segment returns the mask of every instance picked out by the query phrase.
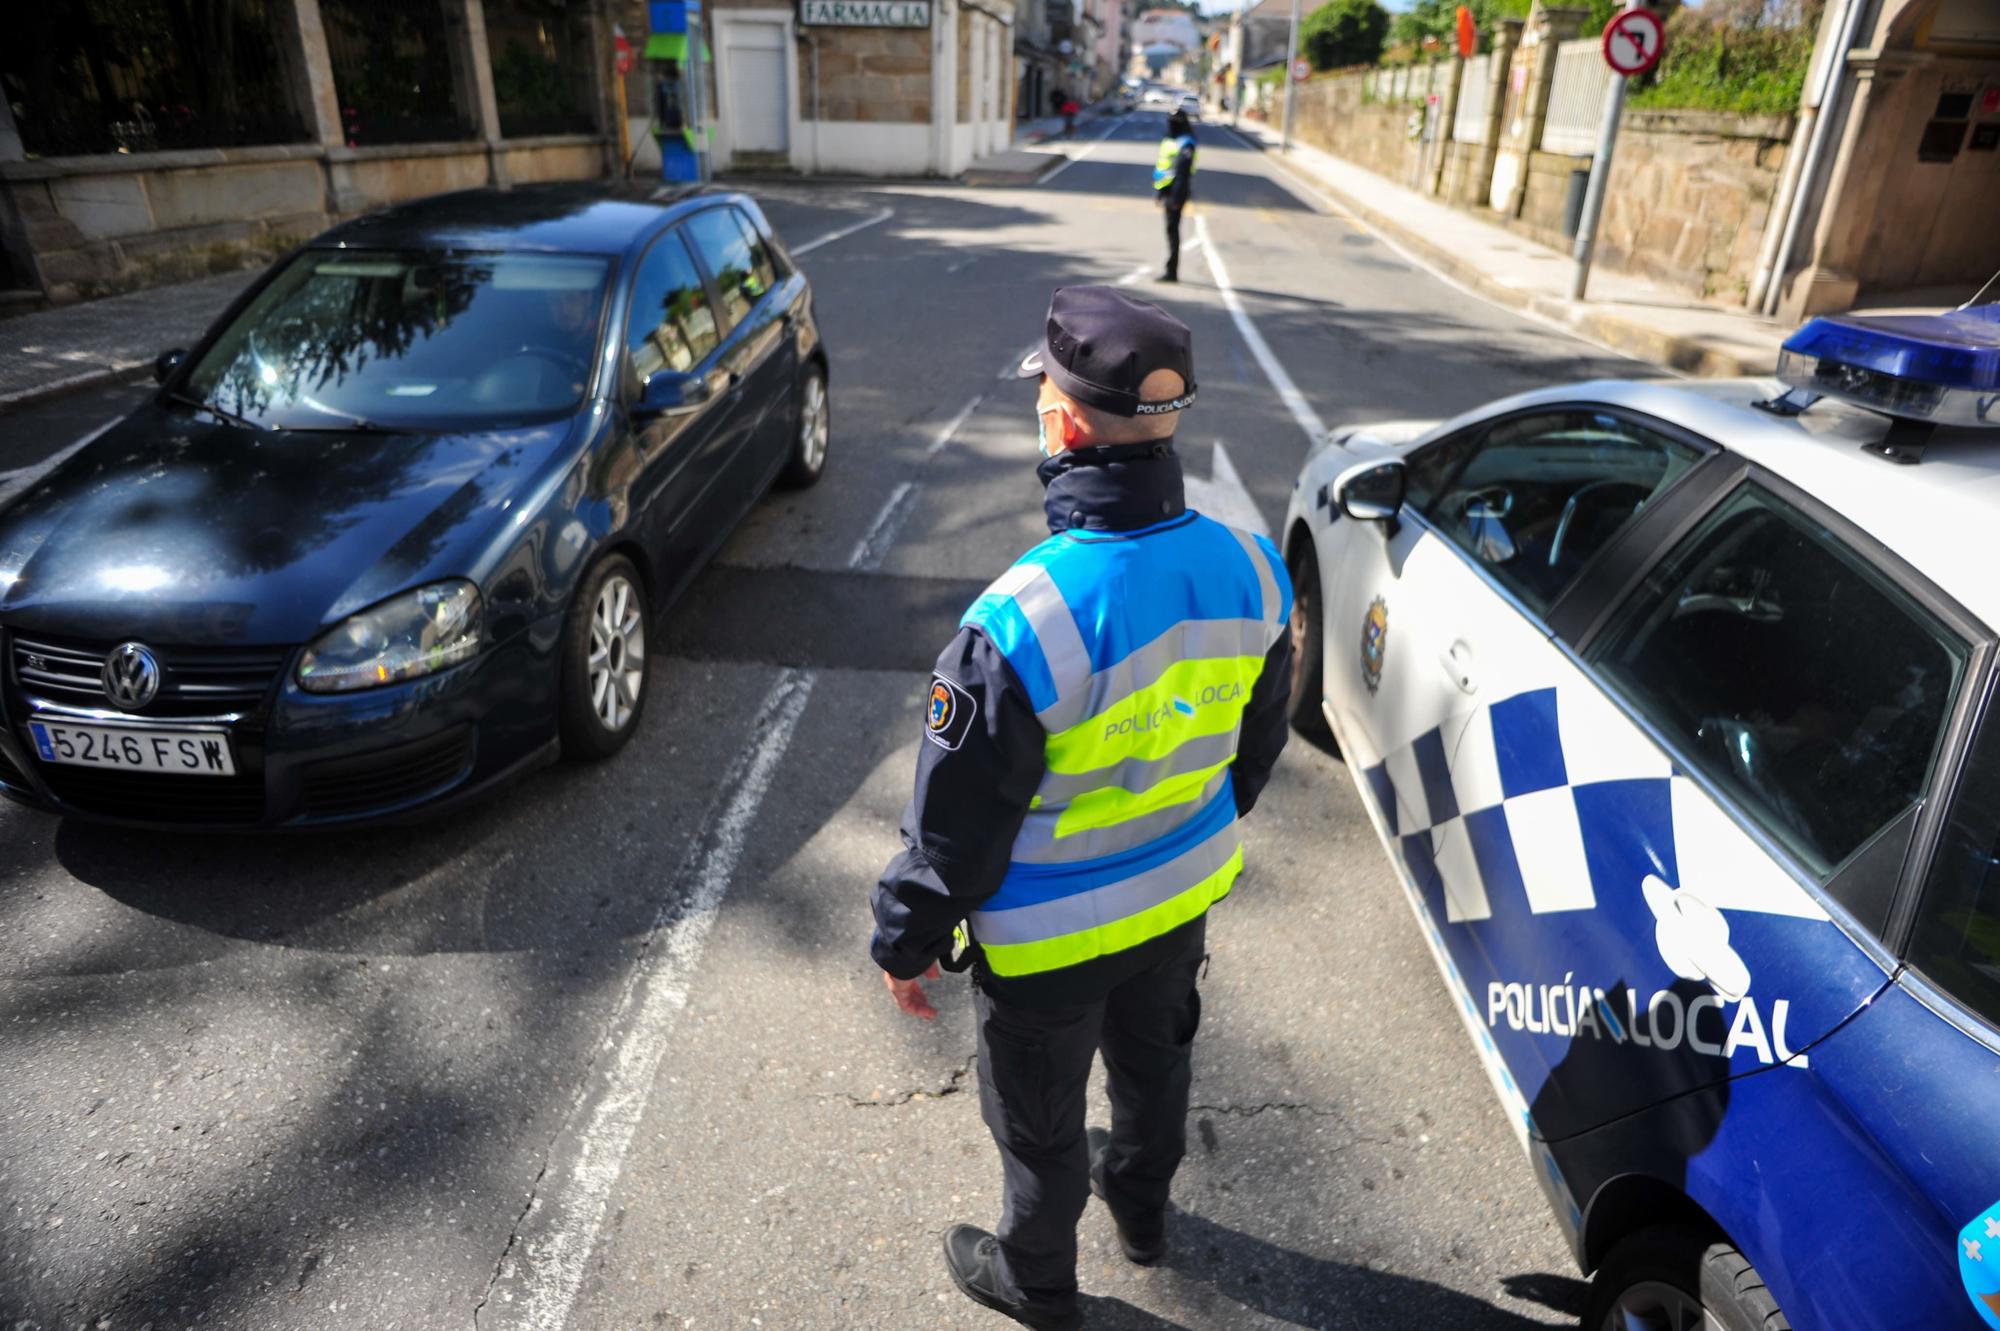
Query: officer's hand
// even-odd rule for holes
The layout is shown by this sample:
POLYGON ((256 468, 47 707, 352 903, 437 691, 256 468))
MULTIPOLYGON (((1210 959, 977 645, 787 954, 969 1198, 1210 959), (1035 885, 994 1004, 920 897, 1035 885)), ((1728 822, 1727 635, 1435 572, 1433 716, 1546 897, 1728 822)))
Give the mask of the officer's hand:
MULTIPOLYGON (((935 1019, 938 1013, 928 998, 919 979, 900 980, 885 971, 884 976, 885 983, 899 1007, 906 1013, 925 1020, 935 1019)), ((935 980, 940 976, 939 967, 934 963, 922 978, 935 980)))

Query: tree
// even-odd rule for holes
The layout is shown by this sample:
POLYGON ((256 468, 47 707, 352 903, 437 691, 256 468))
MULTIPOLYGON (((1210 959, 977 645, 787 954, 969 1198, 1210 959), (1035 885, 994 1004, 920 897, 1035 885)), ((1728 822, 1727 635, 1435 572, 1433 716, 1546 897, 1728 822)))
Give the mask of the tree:
POLYGON ((1300 36, 1302 49, 1316 71, 1375 63, 1379 60, 1389 26, 1389 15, 1376 0, 1331 0, 1310 13, 1301 25, 1300 36))

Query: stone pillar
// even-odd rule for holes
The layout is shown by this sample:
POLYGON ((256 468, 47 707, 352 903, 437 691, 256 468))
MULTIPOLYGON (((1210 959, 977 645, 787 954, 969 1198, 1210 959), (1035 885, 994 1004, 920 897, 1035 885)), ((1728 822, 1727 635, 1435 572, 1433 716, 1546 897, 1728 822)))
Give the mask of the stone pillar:
POLYGON ((346 139, 319 0, 290 0, 270 7, 277 29, 277 44, 287 86, 292 90, 296 109, 310 141, 327 148, 344 146, 346 139))
POLYGON ((503 187, 510 184, 501 145, 501 133, 490 63, 490 55, 484 19, 483 0, 444 0, 454 84, 461 115, 473 126, 475 136, 483 142, 487 150, 490 184, 503 187))
POLYGON ((1495 180, 1490 194, 1492 207, 1508 216, 1518 216, 1526 193, 1529 156, 1539 148, 1554 76, 1558 44, 1576 35, 1589 13, 1586 9, 1537 5, 1529 16, 1516 64, 1526 60, 1527 77, 1512 76, 1505 142, 1496 163, 1495 180))
MULTIPOLYGON (((604 154, 607 174, 613 178, 623 177, 625 164, 619 155, 619 129, 617 118, 627 114, 619 94, 619 84, 613 63, 614 57, 611 35, 612 22, 600 5, 590 5, 587 11, 585 26, 586 38, 591 56, 591 106, 593 119, 605 141, 604 154)), ((633 43, 635 51, 644 48, 646 38, 643 31, 636 38, 628 30, 627 39, 633 43)), ((641 71, 635 58, 634 75, 641 71)))
POLYGON ((1803 267, 1791 275, 1777 274, 1783 290, 1778 312, 1781 322, 1796 323, 1818 313, 1844 310, 1852 306, 1862 285, 1858 265, 1875 221, 1886 173, 1873 167, 1904 122, 1894 112, 1894 92, 1911 59, 1907 53, 1877 51, 1850 54, 1845 111, 1834 159, 1815 214, 1810 242, 1803 267))
POLYGON ((1452 133, 1465 70, 1466 59, 1455 54, 1450 59, 1450 71, 1439 100, 1431 150, 1433 157, 1424 182, 1424 189, 1434 197, 1440 195, 1447 163, 1451 155, 1452 133))
POLYGON ((1483 141, 1480 152, 1459 201, 1478 205, 1489 199, 1504 130, 1511 74, 1519 49, 1524 23, 1518 19, 1504 19, 1495 23, 1489 35, 1488 87, 1483 141))
POLYGON ((957 101, 958 29, 957 0, 932 0, 932 24, 930 32, 931 76, 931 148, 929 174, 948 178, 955 173, 953 158, 957 101))

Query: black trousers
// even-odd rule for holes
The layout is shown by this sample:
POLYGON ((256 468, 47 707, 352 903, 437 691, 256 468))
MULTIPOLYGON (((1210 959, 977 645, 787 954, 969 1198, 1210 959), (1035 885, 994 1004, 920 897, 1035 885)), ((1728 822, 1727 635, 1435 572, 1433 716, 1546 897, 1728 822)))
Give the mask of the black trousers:
POLYGON ((1170 202, 1163 205, 1168 243, 1168 255, 1165 271, 1167 276, 1177 278, 1180 252, 1180 229, 1183 207, 1170 202))
POLYGON ((1003 1210, 997 1232, 1007 1293, 1040 1301, 1063 1302, 1076 1292, 1077 1225, 1090 1194, 1085 1126, 1086 1091, 1093 1055, 1102 1051, 1112 1106, 1111 1144, 1106 1156, 1104 1188, 1115 1213, 1145 1219, 1165 1212, 1171 1181, 1185 1153, 1192 1045, 1201 1013, 1196 981, 1204 957, 1205 919, 1184 927, 1187 945, 1120 983, 1097 1002, 1038 1008, 995 999, 983 990, 975 990, 982 1113, 998 1147, 1003 1167, 1003 1210))

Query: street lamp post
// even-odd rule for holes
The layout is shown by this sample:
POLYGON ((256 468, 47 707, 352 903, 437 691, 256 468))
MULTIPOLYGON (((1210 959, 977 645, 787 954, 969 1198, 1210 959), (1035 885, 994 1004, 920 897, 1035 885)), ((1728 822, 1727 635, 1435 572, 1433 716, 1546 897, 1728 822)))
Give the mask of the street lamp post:
POLYGON ((1281 131, 1281 151, 1288 151, 1290 145, 1295 99, 1296 80, 1294 76, 1294 66, 1297 59, 1300 33, 1302 0, 1293 0, 1287 54, 1283 75, 1285 91, 1281 131))

